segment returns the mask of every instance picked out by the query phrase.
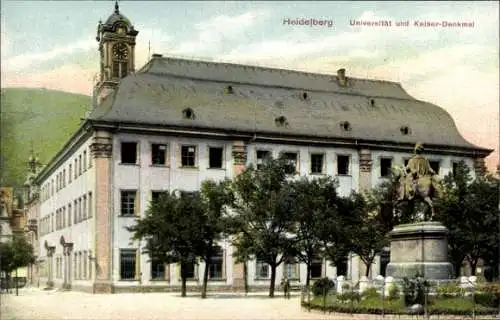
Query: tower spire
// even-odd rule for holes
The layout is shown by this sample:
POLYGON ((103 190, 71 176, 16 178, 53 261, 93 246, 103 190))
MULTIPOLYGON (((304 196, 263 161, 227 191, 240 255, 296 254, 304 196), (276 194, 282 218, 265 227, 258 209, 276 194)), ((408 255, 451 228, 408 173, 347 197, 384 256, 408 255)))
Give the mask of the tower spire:
POLYGON ((118 0, 115 0, 115 13, 119 14, 117 13, 119 13, 119 9, 118 0))

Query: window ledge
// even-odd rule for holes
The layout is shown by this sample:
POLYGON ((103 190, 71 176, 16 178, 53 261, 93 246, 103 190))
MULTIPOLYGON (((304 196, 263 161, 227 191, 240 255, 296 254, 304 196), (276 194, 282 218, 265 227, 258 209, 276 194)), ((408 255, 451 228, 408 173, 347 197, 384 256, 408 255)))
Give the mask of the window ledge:
POLYGON ((120 279, 117 281, 122 282, 139 282, 139 279, 120 279))
POLYGON ((155 279, 151 279, 148 281, 155 282, 170 282, 170 279, 162 279, 164 278, 160 279, 154 278, 155 279))
POLYGON ((208 167, 205 169, 209 170, 213 170, 226 171, 226 168, 220 167, 208 167))
MULTIPOLYGON (((199 281, 199 278, 187 278, 186 280, 187 282, 192 281, 190 282, 199 281)), ((182 280, 182 278, 179 278, 178 281, 181 282, 182 280)))
POLYGON ((118 215, 118 217, 123 218, 139 218, 139 215, 120 215, 122 214, 118 215))
POLYGON ((140 164, 136 163, 124 163, 120 162, 119 165, 128 166, 135 166, 140 167, 140 164))
POLYGON ((350 174, 338 174, 337 172, 337 176, 348 177, 352 177, 352 175, 350 174))
POLYGON ((270 278, 266 278, 256 277, 253 279, 256 281, 270 281, 270 278))
POLYGON ((193 170, 199 170, 199 167, 195 166, 191 167, 193 166, 180 166, 179 169, 184 169, 191 170, 195 171, 193 170))
POLYGON ((228 280, 225 278, 211 278, 213 279, 208 279, 208 282, 225 282, 228 280))
POLYGON ((150 165, 149 166, 149 167, 164 168, 170 168, 170 165, 166 164, 165 165, 159 164, 152 164, 150 165))

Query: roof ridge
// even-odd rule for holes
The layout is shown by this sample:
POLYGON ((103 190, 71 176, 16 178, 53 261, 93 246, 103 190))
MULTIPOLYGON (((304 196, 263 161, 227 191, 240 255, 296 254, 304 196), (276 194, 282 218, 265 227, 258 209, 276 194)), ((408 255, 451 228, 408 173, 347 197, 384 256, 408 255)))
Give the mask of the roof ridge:
MULTIPOLYGON (((179 56, 170 55, 170 56, 157 55, 153 55, 150 61, 147 62, 145 66, 151 62, 156 59, 161 60, 171 60, 196 63, 205 63, 215 65, 229 66, 236 67, 250 67, 258 69, 262 71, 270 71, 285 72, 291 74, 297 74, 314 76, 331 77, 337 77, 337 75, 331 73, 327 73, 313 72, 304 70, 296 69, 287 69, 283 67, 273 66, 264 66, 256 64, 245 64, 226 61, 213 61, 207 60, 211 58, 200 58, 194 57, 190 58, 179 56)), ((402 87, 400 82, 385 80, 372 79, 352 77, 347 77, 347 78, 358 81, 364 81, 372 83, 382 83, 396 85, 402 87)))

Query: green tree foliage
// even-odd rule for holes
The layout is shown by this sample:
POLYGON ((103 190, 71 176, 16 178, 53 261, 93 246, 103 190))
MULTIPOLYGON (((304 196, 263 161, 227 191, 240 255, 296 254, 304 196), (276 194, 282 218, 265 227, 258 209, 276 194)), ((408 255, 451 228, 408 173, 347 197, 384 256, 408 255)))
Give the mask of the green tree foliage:
POLYGON ((5 272, 10 273, 18 268, 27 266, 35 261, 34 251, 32 246, 26 239, 23 234, 13 234, 12 241, 0 243, 0 258, 1 256, 0 270, 5 272))
POLYGON ((296 231, 295 254, 298 260, 306 264, 306 286, 309 287, 310 281, 311 266, 315 257, 319 255, 323 255, 323 242, 321 236, 327 234, 325 227, 325 219, 329 219, 331 223, 340 223, 335 220, 337 209, 337 182, 331 177, 316 179, 309 179, 304 177, 298 180, 293 181, 289 184, 288 189, 291 194, 290 196, 294 201, 292 210, 297 229, 296 231))
POLYGON ((354 193, 346 200, 351 202, 351 206, 350 211, 354 221, 351 221, 351 228, 350 236, 351 244, 350 249, 357 254, 366 266, 365 276, 369 276, 369 273, 376 256, 381 252, 384 247, 388 245, 387 234, 389 225, 384 224, 382 207, 376 203, 368 202, 364 195, 358 193, 354 193))
POLYGON ((181 294, 184 298, 186 295, 186 284, 188 267, 192 264, 196 264, 199 257, 201 257, 205 248, 205 241, 202 236, 205 231, 204 225, 206 220, 204 215, 205 209, 199 192, 174 191, 161 196, 156 202, 151 204, 146 213, 144 218, 138 220, 136 224, 131 227, 127 227, 128 231, 132 232, 131 240, 140 240, 144 239, 146 241, 145 252, 149 254, 150 258, 165 263, 179 263, 181 268, 182 289, 181 294))
POLYGON ((202 298, 206 298, 206 294, 209 271, 213 256, 221 249, 218 245, 226 228, 226 223, 227 209, 234 201, 233 193, 230 187, 230 180, 226 180, 218 182, 207 180, 202 183, 201 190, 201 198, 203 206, 203 211, 202 230, 199 235, 201 242, 201 257, 205 262, 205 267, 203 281, 202 298))
POLYGON ((472 180, 469 167, 462 162, 457 165, 455 172, 447 175, 443 181, 441 196, 437 202, 437 219, 443 223, 449 230, 449 254, 458 277, 461 265, 465 258, 468 262, 474 275, 478 261, 481 257, 487 259, 498 255, 498 221, 499 211, 498 207, 499 199, 499 181, 495 178, 472 180))
POLYGON ((276 268, 291 255, 293 250, 295 225, 292 208, 295 200, 290 198, 290 193, 287 186, 287 172, 290 172, 291 165, 283 159, 269 159, 257 170, 251 166, 235 178, 232 185, 236 199, 234 207, 236 214, 232 219, 232 230, 238 236, 234 244, 242 255, 251 255, 262 260, 270 266, 271 274, 269 296, 273 298, 276 280, 276 268))

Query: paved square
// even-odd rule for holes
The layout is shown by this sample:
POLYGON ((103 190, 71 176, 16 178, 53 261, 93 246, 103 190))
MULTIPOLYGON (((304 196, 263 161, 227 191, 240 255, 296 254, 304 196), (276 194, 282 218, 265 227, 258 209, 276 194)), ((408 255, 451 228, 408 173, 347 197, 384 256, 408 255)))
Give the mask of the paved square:
MULTIPOLYGON (((300 309, 300 296, 294 296, 286 301, 281 295, 270 300, 265 293, 253 293, 246 297, 236 294, 223 294, 209 293, 208 299, 201 299, 198 293, 188 293, 188 297, 182 299, 179 293, 125 293, 110 295, 96 295, 78 292, 46 291, 35 289, 21 289, 18 297, 13 294, 1 294, 1 320, 17 320, 92 319, 107 320, 116 319, 124 320, 177 319, 181 320, 204 319, 216 320, 231 319, 285 319, 289 320, 308 319, 333 319, 338 317, 325 315, 315 312, 309 313, 300 309)), ((352 318, 348 314, 346 318, 352 318)))

